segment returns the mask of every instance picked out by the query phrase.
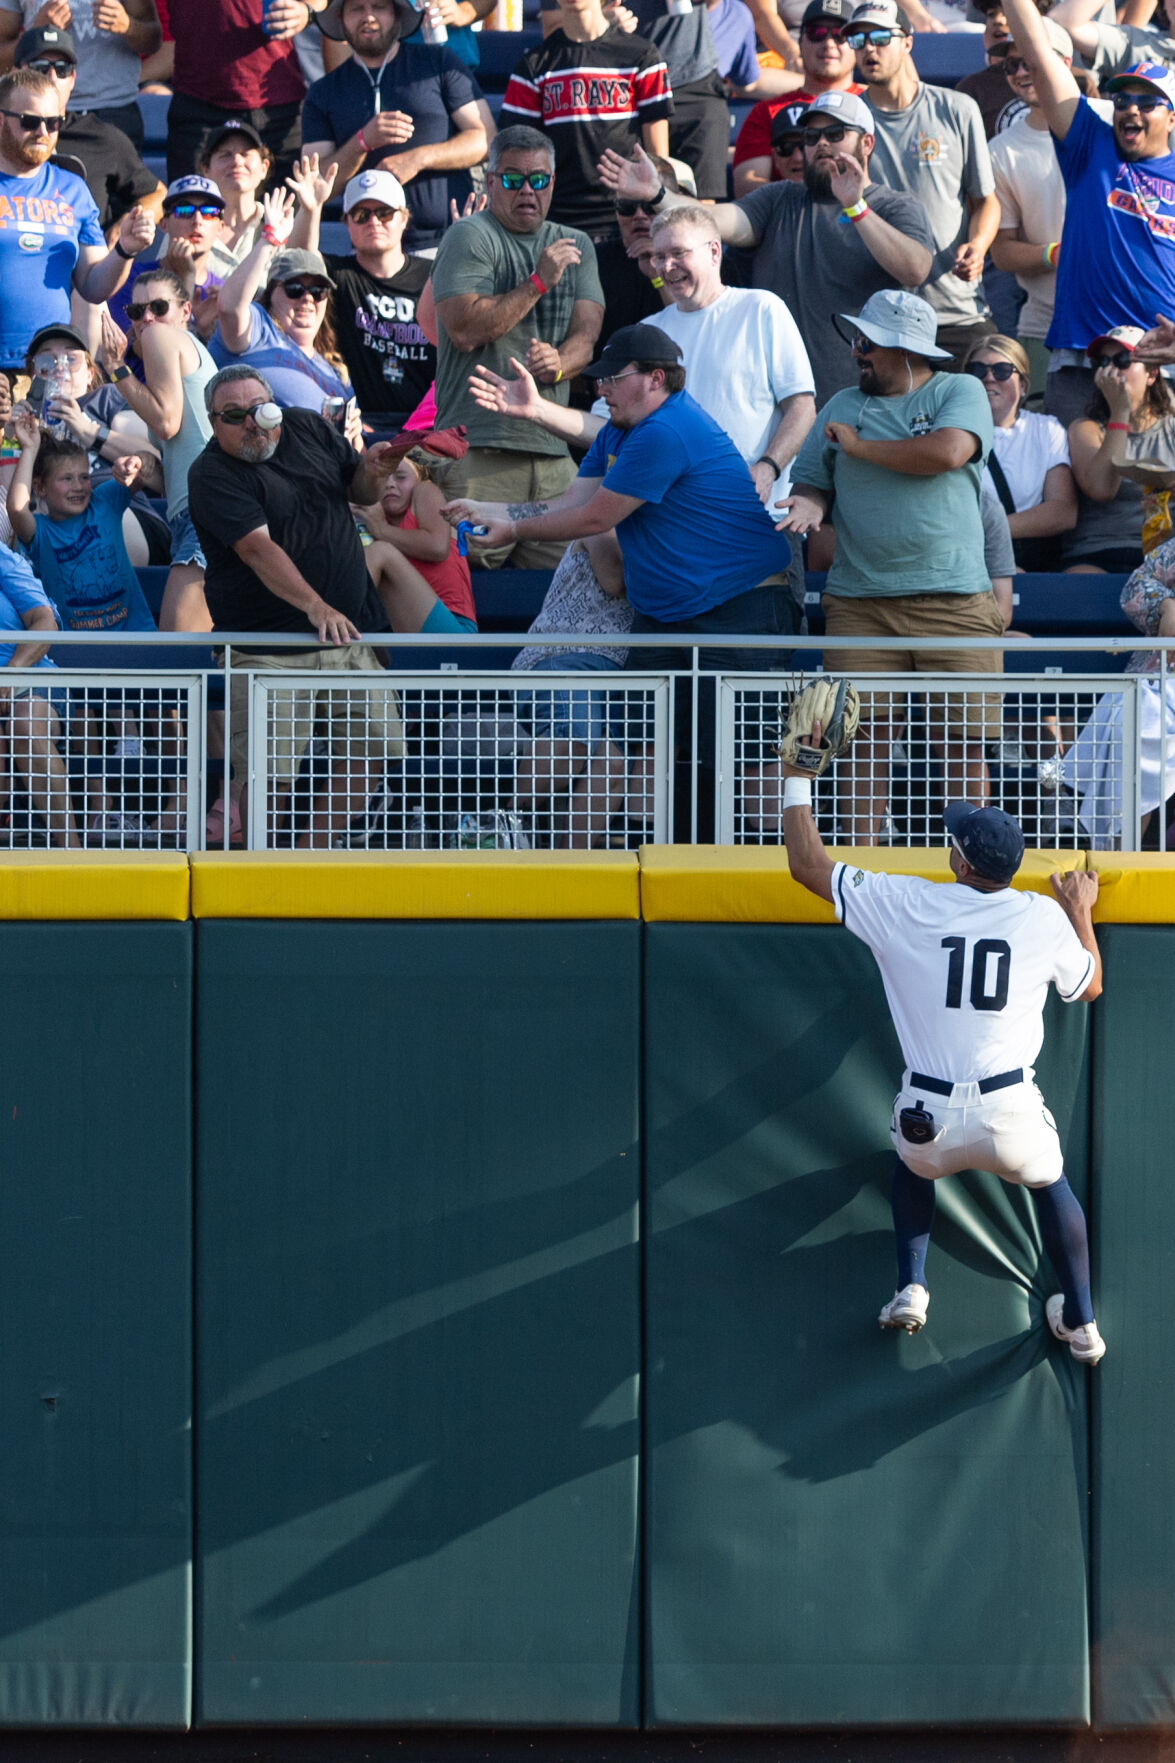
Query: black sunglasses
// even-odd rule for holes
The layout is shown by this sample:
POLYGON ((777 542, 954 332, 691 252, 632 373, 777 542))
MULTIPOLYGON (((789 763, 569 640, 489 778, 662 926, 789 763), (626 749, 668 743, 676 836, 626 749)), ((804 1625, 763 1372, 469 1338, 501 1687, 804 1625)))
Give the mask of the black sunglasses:
POLYGON ((157 298, 150 300, 128 302, 125 309, 128 317, 132 322, 138 322, 149 312, 157 318, 163 318, 171 308, 171 299, 157 298))
POLYGON ((63 60, 40 58, 22 64, 40 73, 65 78, 73 71, 73 64, 63 60))
POLYGON ((1102 353, 1094 358, 1095 369, 1109 366, 1119 370, 1125 370, 1133 364, 1135 358, 1132 352, 1122 350, 1114 354, 1102 353))
POLYGON ((293 301, 297 301, 307 294, 317 303, 325 301, 329 296, 331 291, 329 286, 322 283, 308 284, 293 280, 281 283, 281 285, 288 298, 293 301))
POLYGON ((802 132, 802 137, 805 145, 814 146, 823 141, 827 141, 830 145, 841 143, 849 131, 848 125, 838 123, 825 128, 811 127, 805 127, 802 132))
POLYGON ((872 340, 858 332, 854 336, 850 345, 853 355, 864 356, 870 354, 876 346, 872 340))
POLYGON ((63 116, 43 117, 33 113, 20 113, 2 108, 0 114, 17 121, 22 129, 27 132, 38 132, 42 129, 51 134, 57 133, 65 120, 63 116))
POLYGON ((660 205, 659 201, 635 201, 615 199, 614 204, 614 209, 617 215, 627 218, 633 217, 639 211, 650 218, 657 213, 660 205))
POLYGON ((213 419, 218 420, 229 426, 243 426, 247 418, 256 418, 256 413, 264 407, 268 400, 263 400, 247 408, 231 407, 213 413, 213 419))
POLYGON ((1017 370, 1011 362, 986 363, 974 361, 967 364, 964 371, 968 374, 982 381, 986 380, 989 376, 1001 384, 1008 381, 1017 370))
POLYGON ((1152 93, 1140 94, 1132 92, 1116 91, 1110 96, 1114 112, 1121 113, 1132 108, 1137 108, 1141 114, 1149 114, 1160 108, 1171 110, 1171 104, 1159 94, 1152 93))
POLYGON ((223 206, 210 202, 199 203, 181 202, 174 204, 165 211, 165 217, 174 216, 187 219, 198 214, 205 218, 219 218, 223 212, 223 206))
POLYGON ((810 26, 801 27, 801 37, 815 43, 822 43, 830 37, 840 41, 842 26, 825 23, 818 23, 810 26))
POLYGON ((788 156, 804 145, 804 135, 802 131, 785 134, 771 141, 772 151, 783 156, 788 156))

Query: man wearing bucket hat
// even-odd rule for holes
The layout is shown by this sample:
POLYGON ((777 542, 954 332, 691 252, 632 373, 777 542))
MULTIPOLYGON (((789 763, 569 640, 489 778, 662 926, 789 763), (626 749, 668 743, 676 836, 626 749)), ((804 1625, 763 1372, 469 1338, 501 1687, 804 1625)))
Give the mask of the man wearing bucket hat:
POLYGON ((479 88, 466 66, 447 49, 424 42, 419 33, 421 16, 409 0, 331 0, 319 23, 324 36, 349 43, 353 55, 310 88, 302 111, 304 153, 338 165, 337 188, 363 169, 381 168, 393 174, 405 189, 410 218, 404 240, 410 251, 436 247, 448 223, 450 196, 462 203, 470 189, 467 168, 482 162, 495 128, 479 88))
MULTIPOLYGON (((920 288, 931 270, 931 235, 924 210, 914 198, 872 182, 873 115, 866 103, 848 91, 830 90, 814 98, 803 119, 805 184, 783 181, 760 187, 736 204, 719 203, 710 210, 724 244, 753 251, 751 286, 768 289, 784 300, 798 326, 814 372, 818 406, 857 378, 852 354, 832 319, 838 307, 863 305, 879 288, 920 288)), ((608 153, 600 162, 599 176, 620 200, 656 200, 662 213, 690 199, 665 191, 650 161, 638 148, 630 161, 608 153)))
MULTIPOLYGON (((832 671, 999 673, 1003 657, 998 651, 836 649, 837 637, 994 637, 1004 626, 986 571, 980 498, 982 470, 993 440, 990 405, 979 381, 934 369, 947 353, 937 345, 935 309, 914 294, 898 291, 874 294, 857 316, 843 314, 859 369, 859 387, 838 392, 819 414, 793 465, 793 493, 784 503, 783 529, 802 535, 818 529, 835 500, 836 549, 825 587, 826 664, 832 671)), ((942 764, 945 794, 985 800, 989 789, 982 743, 999 729, 998 700, 963 703, 956 697, 947 709, 928 708, 930 738, 942 764)), ((886 707, 889 695, 878 694, 862 713, 871 724, 871 753, 854 771, 851 840, 860 844, 875 843, 888 794, 889 748, 902 720, 886 707)))
POLYGON ((1032 1078, 1044 1035, 1043 1008, 1051 985, 1065 1003, 1094 1001, 1102 992, 1102 969, 1092 918, 1099 878, 1078 869, 1050 876, 1053 897, 1010 887, 1025 854, 1022 830, 1012 815, 964 800, 951 800, 942 819, 951 841, 952 884, 870 871, 828 858, 811 811, 811 773, 785 763, 784 823, 790 873, 803 886, 832 905, 838 920, 870 949, 879 967, 905 1068, 889 1130, 896 1155, 891 1196, 898 1288, 878 1314, 881 1328, 915 1333, 928 1323, 929 1291, 925 1268, 940 1179, 975 1168, 1029 1189, 1045 1249, 1062 1289, 1044 1303, 1046 1326, 1078 1362, 1094 1366, 1106 1353, 1091 1301, 1088 1233, 1083 1209, 1067 1181, 1056 1126, 1032 1078))
POLYGON ((1035 90, 1054 141, 1067 196, 1064 227, 1059 244, 1054 314, 1046 341, 1052 353, 1044 408, 1066 422, 1082 416, 1092 394, 1092 373, 1084 359, 1088 339, 1107 334, 1116 325, 1152 326, 1156 313, 1175 313, 1175 152, 1171 151, 1175 121, 1175 72, 1158 61, 1142 60, 1107 82, 1114 109, 1112 123, 1101 119, 1080 92, 1071 70, 1055 52, 1032 0, 1007 0, 1007 19, 1017 48, 1031 68, 1035 90))

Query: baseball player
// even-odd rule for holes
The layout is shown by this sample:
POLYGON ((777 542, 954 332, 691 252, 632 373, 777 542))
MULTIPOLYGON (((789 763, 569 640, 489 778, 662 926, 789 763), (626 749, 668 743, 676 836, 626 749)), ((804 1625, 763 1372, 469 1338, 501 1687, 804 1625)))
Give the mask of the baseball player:
MULTIPOLYGON (((892 1197, 899 1289, 879 1313, 880 1326, 916 1332, 926 1322, 929 1298, 925 1262, 935 1207, 935 1180, 968 1168, 982 1169, 1029 1188, 1045 1247, 1063 1288, 1046 1303, 1047 1324, 1077 1360, 1094 1365, 1106 1351, 1091 1306, 1088 1239, 1084 1213, 1065 1176, 1056 1126, 1033 1082, 1033 1063, 1043 1041, 1043 1007, 1050 982, 1066 1002, 1094 1000, 1102 990, 1102 968, 1090 914, 1098 891, 1097 876, 1079 871, 1050 877, 1055 900, 1009 888, 1023 856, 1024 842, 1018 822, 999 809, 954 801, 946 809, 954 884, 871 872, 828 858, 811 812, 811 769, 784 763, 784 831, 792 877, 833 905, 838 920, 873 950, 906 1066, 891 1125, 896 1160, 892 1197)), ((819 723, 802 744, 820 746, 819 723)))

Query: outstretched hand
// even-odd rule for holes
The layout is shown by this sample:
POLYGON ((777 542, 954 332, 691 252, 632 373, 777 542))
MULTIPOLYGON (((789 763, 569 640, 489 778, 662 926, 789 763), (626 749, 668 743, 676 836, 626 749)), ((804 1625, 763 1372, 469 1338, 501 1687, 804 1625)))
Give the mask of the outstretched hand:
POLYGON ((596 167, 599 182, 616 197, 624 200, 649 201, 655 198, 661 185, 661 180, 654 165, 642 148, 635 144, 631 158, 626 159, 611 149, 606 150, 596 167))
POLYGON ((468 382, 470 394, 481 407, 498 414, 517 419, 535 419, 536 412, 541 413, 543 405, 535 379, 522 362, 512 357, 509 362, 515 377, 509 381, 480 363, 470 375, 468 382))
POLYGON ((1175 362, 1175 322, 1157 313, 1155 326, 1141 337, 1135 347, 1134 359, 1149 365, 1161 365, 1175 362))

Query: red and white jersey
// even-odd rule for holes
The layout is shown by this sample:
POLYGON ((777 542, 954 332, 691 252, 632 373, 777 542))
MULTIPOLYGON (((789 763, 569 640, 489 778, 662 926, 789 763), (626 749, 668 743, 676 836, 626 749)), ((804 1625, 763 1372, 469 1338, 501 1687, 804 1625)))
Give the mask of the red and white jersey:
POLYGON ((1095 963, 1055 899, 1007 888, 990 894, 959 884, 872 872, 837 862, 832 873, 833 904, 839 921, 871 949, 880 969, 890 1010, 907 1068, 954 1083, 972 1082, 1020 1067, 1029 1075, 1043 1040, 1043 1010, 1050 982, 1066 1003, 1078 1000, 1093 978, 1095 963))

